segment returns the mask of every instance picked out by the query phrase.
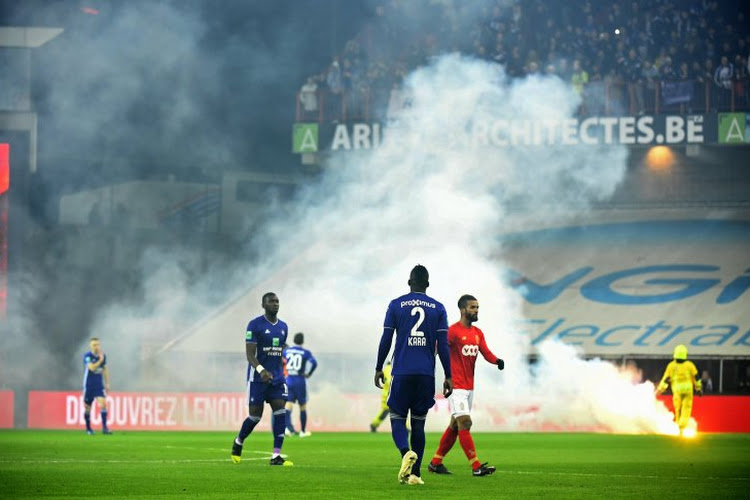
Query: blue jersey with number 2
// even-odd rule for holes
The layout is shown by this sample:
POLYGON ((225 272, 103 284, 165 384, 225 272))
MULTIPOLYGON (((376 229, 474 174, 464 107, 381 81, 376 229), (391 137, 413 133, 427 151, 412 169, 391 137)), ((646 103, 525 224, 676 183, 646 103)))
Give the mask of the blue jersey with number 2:
POLYGON ((412 292, 391 301, 386 312, 384 324, 384 336, 396 334, 392 373, 394 376, 405 375, 424 375, 435 376, 435 364, 437 343, 439 339, 443 342, 447 342, 447 335, 448 327, 446 311, 443 304, 423 293, 412 292))

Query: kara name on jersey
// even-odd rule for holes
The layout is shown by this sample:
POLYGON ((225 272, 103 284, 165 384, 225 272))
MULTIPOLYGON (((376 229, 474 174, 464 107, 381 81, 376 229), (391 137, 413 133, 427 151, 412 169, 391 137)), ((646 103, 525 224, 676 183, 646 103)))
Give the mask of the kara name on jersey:
POLYGON ((425 347, 427 344, 427 339, 423 336, 410 336, 408 339, 407 344, 408 346, 425 347))

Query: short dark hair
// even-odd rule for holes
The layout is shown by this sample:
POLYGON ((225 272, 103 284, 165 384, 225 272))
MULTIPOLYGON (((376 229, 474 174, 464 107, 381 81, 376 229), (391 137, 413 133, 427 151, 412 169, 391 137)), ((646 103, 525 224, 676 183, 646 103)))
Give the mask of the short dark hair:
POLYGON ((304 334, 301 332, 299 332, 294 335, 294 343, 298 345, 302 345, 304 341, 304 334))
POLYGON ((262 297, 262 305, 265 305, 267 299, 271 297, 277 295, 273 292, 266 292, 262 297))
POLYGON ((459 298, 458 303, 458 309, 462 309, 466 308, 468 302, 471 301, 476 301, 477 299, 472 295, 468 294, 464 294, 459 298))
POLYGON ((425 266, 418 264, 410 271, 410 284, 414 285, 414 286, 427 288, 429 285, 429 273, 425 266))

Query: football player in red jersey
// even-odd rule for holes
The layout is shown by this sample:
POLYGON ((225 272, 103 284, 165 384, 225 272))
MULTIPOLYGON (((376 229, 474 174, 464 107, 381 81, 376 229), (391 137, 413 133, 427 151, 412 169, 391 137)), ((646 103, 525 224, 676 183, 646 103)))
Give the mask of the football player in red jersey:
POLYGON ((441 438, 439 447, 428 467, 428 471, 439 474, 452 474, 441 462, 453 446, 457 438, 472 467, 472 475, 483 476, 494 473, 496 468, 486 463, 481 463, 477 457, 474 443, 470 431, 472 421, 470 416, 473 398, 475 364, 479 353, 489 362, 496 365, 500 371, 504 369, 504 361, 493 354, 488 348, 482 331, 472 324, 478 320, 478 311, 479 307, 477 299, 471 295, 462 295, 457 303, 461 316, 461 320, 449 327, 448 334, 454 390, 449 399, 452 416, 449 424, 441 438))

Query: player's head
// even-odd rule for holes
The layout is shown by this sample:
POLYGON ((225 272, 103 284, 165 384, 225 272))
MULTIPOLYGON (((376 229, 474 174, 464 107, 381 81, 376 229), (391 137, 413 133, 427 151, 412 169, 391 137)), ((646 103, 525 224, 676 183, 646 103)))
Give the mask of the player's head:
POLYGON ((679 361, 683 361, 687 360, 688 351, 686 346, 681 344, 676 346, 673 353, 673 357, 674 359, 679 361))
POLYGON ((263 295, 262 300, 262 307, 268 316, 275 317, 278 312, 279 308, 279 300, 276 294, 272 292, 268 292, 263 295))
POLYGON ((95 337, 92 337, 89 343, 91 352, 96 353, 100 352, 100 346, 101 346, 99 338, 95 337))
POLYGON ((295 344, 298 345, 302 345, 304 342, 304 334, 301 332, 299 332, 295 334, 293 339, 295 344))
POLYGON ((424 292, 429 286, 429 273, 426 268, 422 265, 418 264, 411 270, 409 279, 408 284, 412 292, 413 291, 424 292))
POLYGON ((465 318, 470 324, 478 320, 478 311, 479 307, 477 299, 472 295, 468 294, 464 294, 459 298, 458 303, 458 307, 460 311, 462 318, 465 318))

